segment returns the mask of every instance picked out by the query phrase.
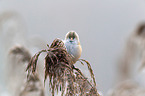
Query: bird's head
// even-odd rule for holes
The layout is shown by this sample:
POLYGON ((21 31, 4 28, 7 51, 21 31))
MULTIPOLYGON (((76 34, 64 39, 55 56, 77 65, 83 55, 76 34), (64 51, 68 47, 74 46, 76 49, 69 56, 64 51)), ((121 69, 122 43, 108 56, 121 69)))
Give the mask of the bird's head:
POLYGON ((70 31, 66 34, 65 39, 67 41, 73 43, 79 43, 79 38, 78 34, 74 31, 70 31))

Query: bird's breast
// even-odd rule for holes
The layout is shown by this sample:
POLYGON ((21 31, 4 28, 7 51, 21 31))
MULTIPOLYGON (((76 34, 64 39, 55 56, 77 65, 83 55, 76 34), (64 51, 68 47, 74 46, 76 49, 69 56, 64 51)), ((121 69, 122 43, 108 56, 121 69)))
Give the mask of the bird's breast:
POLYGON ((73 55, 73 62, 75 62, 80 58, 82 50, 81 45, 73 44, 69 43, 65 43, 66 48, 68 53, 72 55, 73 55))

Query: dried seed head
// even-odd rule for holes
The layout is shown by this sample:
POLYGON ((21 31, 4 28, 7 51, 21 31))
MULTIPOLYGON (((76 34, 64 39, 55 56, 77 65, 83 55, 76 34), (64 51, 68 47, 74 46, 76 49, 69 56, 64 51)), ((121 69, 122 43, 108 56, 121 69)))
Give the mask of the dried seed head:
POLYGON ((92 96, 99 96, 98 92, 97 94, 96 84, 93 72, 89 63, 85 60, 80 60, 81 63, 84 64, 83 62, 85 62, 87 65, 90 72, 91 76, 93 79, 93 84, 88 81, 87 79, 80 70, 73 65, 72 58, 67 52, 63 42, 59 39, 55 39, 51 45, 52 46, 47 45, 48 47, 48 49, 47 50, 43 50, 34 55, 31 59, 27 67, 28 73, 28 77, 30 73, 30 72, 35 73, 37 62, 39 56, 42 52, 46 52, 45 63, 45 76, 44 81, 44 83, 48 76, 49 78, 49 85, 52 95, 53 96, 57 93, 55 92, 61 91, 61 95, 69 96, 73 96, 80 95, 87 96, 88 92, 90 94, 95 94, 92 96), (85 89, 88 88, 88 90, 85 89))

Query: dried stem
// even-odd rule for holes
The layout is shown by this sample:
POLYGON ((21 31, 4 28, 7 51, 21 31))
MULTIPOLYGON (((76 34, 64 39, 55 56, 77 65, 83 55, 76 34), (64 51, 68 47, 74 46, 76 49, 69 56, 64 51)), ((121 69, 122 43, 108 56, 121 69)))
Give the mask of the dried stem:
POLYGON ((43 52, 47 53, 45 57, 45 71, 44 84, 48 76, 49 78, 49 85, 52 96, 53 96, 57 93, 56 92, 60 91, 62 96, 78 96, 76 95, 83 96, 88 96, 88 95, 89 94, 94 94, 89 96, 100 96, 99 95, 97 92, 95 78, 93 72, 89 63, 89 62, 83 59, 78 60, 84 65, 83 61, 84 62, 87 64, 88 68, 89 71, 93 80, 94 84, 91 84, 83 74, 80 69, 75 67, 73 64, 72 60, 72 56, 68 53, 67 52, 63 42, 59 39, 55 39, 51 45, 52 46, 47 45, 48 49, 46 50, 42 50, 33 56, 28 65, 26 70, 28 71, 28 79, 29 77, 30 72, 34 74, 36 69, 37 62, 39 55, 43 52), (85 86, 89 86, 87 90, 85 86))

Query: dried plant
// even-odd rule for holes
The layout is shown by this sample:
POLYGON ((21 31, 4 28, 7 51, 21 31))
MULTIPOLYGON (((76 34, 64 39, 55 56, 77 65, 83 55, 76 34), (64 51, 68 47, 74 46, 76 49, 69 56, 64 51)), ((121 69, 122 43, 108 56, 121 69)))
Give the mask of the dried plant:
POLYGON ((118 78, 122 80, 122 79, 124 80, 130 78, 133 74, 132 75, 132 70, 140 70, 144 69, 145 63, 145 49, 144 51, 145 47, 145 22, 144 22, 140 24, 139 24, 135 30, 129 37, 127 40, 125 48, 121 58, 120 57, 119 65, 119 69, 121 74, 118 76, 121 76, 121 78, 118 78), (137 60, 138 56, 141 61, 141 64, 140 69, 134 69, 134 66, 137 66, 133 64, 135 63, 134 62, 137 60))
POLYGON ((144 82, 142 82, 144 79, 145 78, 141 75, 143 74, 138 72, 143 69, 144 69, 145 63, 145 31, 145 22, 144 22, 140 24, 135 28, 135 31, 131 34, 130 35, 127 39, 126 45, 123 53, 121 58, 120 59, 118 68, 119 70, 120 71, 118 76, 119 76, 118 80, 122 82, 120 83, 119 81, 119 83, 116 87, 111 90, 107 96, 145 96, 145 90, 140 85, 135 82, 136 80, 139 81, 140 84, 144 85, 144 82), (137 66, 136 62, 138 58, 140 60, 142 64, 138 65, 137 66), (132 80, 127 80, 130 79, 132 80), (140 70, 139 68, 140 66, 140 70))
POLYGON ((11 93, 12 96, 19 96, 20 90, 21 86, 22 87, 24 80, 26 77, 26 73, 24 69, 26 67, 26 63, 28 63, 31 58, 30 52, 24 47, 20 45, 16 45, 11 48, 10 49, 8 55, 7 63, 6 68, 6 84, 7 84, 6 86, 11 93))
POLYGON ((97 92, 95 78, 92 70, 90 64, 85 60, 81 59, 78 61, 82 63, 80 64, 84 64, 84 62, 86 63, 90 72, 93 82, 89 81, 83 74, 79 68, 76 68, 72 61, 72 56, 68 53, 67 52, 63 42, 59 39, 55 39, 51 45, 52 46, 47 45, 48 49, 46 50, 42 50, 33 56, 30 61, 28 65, 26 70, 28 71, 28 79, 31 73, 32 75, 32 72, 35 76, 36 72, 37 62, 39 55, 43 52, 47 53, 45 59, 45 73, 44 84, 48 76, 49 78, 49 85, 52 96, 53 96, 57 93, 56 92, 60 91, 62 96, 78 96, 76 95, 83 96, 99 96, 99 94, 97 92))
POLYGON ((145 96, 145 89, 141 87, 135 82, 131 80, 126 80, 128 81, 124 81, 118 84, 116 87, 109 91, 107 96, 145 96))
POLYGON ((22 91, 21 91, 19 96, 44 96, 44 90, 39 79, 38 75, 33 76, 32 74, 31 74, 29 79, 28 79, 23 87, 22 91))
POLYGON ((26 66, 30 60, 31 59, 31 55, 29 51, 23 46, 19 45, 15 45, 14 47, 10 49, 9 54, 9 58, 11 59, 7 61, 10 61, 7 66, 8 72, 7 70, 8 76, 6 76, 10 78, 7 78, 8 87, 11 92, 10 92, 12 96, 44 96, 43 93, 44 93, 43 89, 41 85, 41 80, 40 82, 39 78, 37 74, 35 77, 31 75, 29 79, 25 82, 25 85, 24 83, 25 77, 26 79, 26 74, 25 70, 26 66), (23 90, 20 89, 23 88, 23 90))
POLYGON ((31 58, 30 52, 24 47, 20 45, 17 45, 12 48, 10 50, 9 54, 15 55, 12 57, 17 56, 21 59, 18 59, 22 62, 29 62, 29 61, 31 58))

